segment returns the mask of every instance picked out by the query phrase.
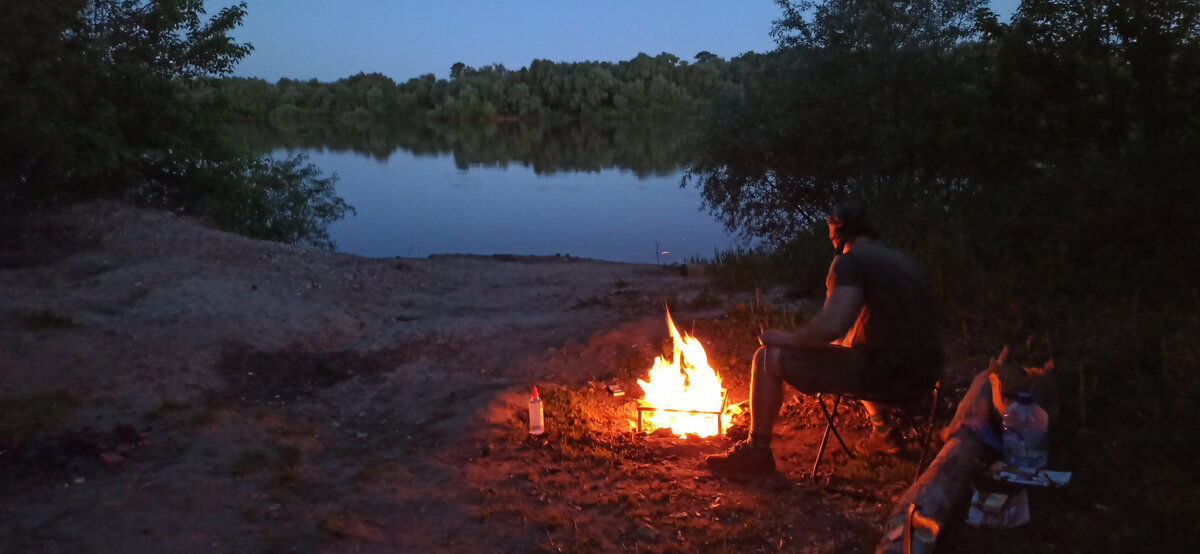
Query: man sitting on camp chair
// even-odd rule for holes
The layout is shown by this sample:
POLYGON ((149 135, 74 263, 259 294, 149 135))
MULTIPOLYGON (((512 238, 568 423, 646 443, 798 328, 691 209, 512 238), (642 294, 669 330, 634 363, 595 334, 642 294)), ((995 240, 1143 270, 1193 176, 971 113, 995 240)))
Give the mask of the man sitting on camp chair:
MULTIPOLYGON (((736 444, 727 454, 707 457, 704 464, 713 471, 764 473, 774 472, 775 464, 770 444, 774 422, 782 405, 784 382, 807 394, 827 393, 882 400, 912 398, 921 391, 929 391, 942 374, 942 347, 936 329, 933 305, 919 270, 912 261, 880 242, 862 203, 852 202, 839 205, 828 217, 829 236, 837 252, 826 277, 827 297, 821 312, 795 331, 767 330, 758 337, 762 345, 753 358, 750 405, 751 420, 749 438, 736 444)), ((877 405, 863 401, 874 430, 856 449, 861 453, 898 453, 901 446, 900 432, 890 426, 877 405)))

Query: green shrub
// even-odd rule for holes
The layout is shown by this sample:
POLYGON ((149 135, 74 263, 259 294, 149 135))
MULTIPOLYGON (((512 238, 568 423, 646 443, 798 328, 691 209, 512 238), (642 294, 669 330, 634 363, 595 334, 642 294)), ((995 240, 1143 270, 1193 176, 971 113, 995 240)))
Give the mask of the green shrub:
POLYGON ((82 400, 72 392, 65 390, 53 390, 37 393, 27 397, 7 398, 0 398, 0 446, 16 445, 45 432, 56 430, 69 422, 82 405, 82 400))
POLYGON ((29 327, 36 329, 61 329, 74 327, 75 323, 73 319, 68 316, 62 315, 50 310, 39 310, 29 314, 24 318, 25 324, 29 327))

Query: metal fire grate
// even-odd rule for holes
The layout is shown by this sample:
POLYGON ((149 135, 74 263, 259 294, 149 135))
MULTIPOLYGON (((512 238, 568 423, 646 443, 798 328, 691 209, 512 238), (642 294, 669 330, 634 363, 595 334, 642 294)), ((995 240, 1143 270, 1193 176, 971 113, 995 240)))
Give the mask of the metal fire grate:
POLYGON ((675 409, 659 408, 643 405, 640 400, 637 409, 638 414, 637 423, 637 432, 641 434, 643 426, 643 413, 660 411, 698 415, 714 415, 716 420, 717 434, 719 437, 723 432, 723 424, 721 414, 723 414, 727 404, 727 392, 723 390, 721 394, 722 401, 720 411, 680 410, 675 409))

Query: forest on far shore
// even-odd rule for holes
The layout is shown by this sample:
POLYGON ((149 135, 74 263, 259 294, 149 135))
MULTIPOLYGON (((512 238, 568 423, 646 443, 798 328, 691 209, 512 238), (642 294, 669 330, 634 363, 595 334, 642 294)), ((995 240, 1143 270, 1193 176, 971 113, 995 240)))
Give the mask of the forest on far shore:
POLYGON ((667 52, 653 57, 643 53, 630 60, 618 62, 555 62, 536 58, 528 66, 513 71, 498 63, 475 69, 458 61, 449 68, 449 79, 440 79, 430 73, 399 83, 381 73, 361 73, 329 83, 284 78, 273 84, 258 78, 227 77, 207 80, 194 93, 223 95, 234 115, 245 118, 279 120, 330 118, 357 121, 390 118, 426 117, 455 122, 488 122, 499 119, 596 118, 651 119, 702 115, 715 96, 737 94, 743 78, 753 72, 762 55, 750 52, 728 61, 705 50, 695 55, 693 64, 667 52))

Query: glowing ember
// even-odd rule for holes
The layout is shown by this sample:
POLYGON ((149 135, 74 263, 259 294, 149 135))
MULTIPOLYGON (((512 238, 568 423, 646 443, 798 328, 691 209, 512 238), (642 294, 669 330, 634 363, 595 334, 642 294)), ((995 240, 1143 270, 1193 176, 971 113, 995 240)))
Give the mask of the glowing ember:
MULTIPOLYGON (((657 357, 647 380, 638 379, 638 383, 646 394, 642 404, 656 409, 647 413, 651 430, 659 428, 669 428, 677 435, 692 434, 704 437, 718 434, 717 415, 724 407, 723 397, 724 393, 719 376, 708 364, 705 350, 697 338, 678 332, 668 310, 667 322, 673 341, 673 356, 670 362, 661 357, 657 357), (682 412, 713 412, 709 413, 686 413, 682 412)), ((731 417, 731 410, 726 410, 721 416, 721 429, 727 428, 731 417)))

